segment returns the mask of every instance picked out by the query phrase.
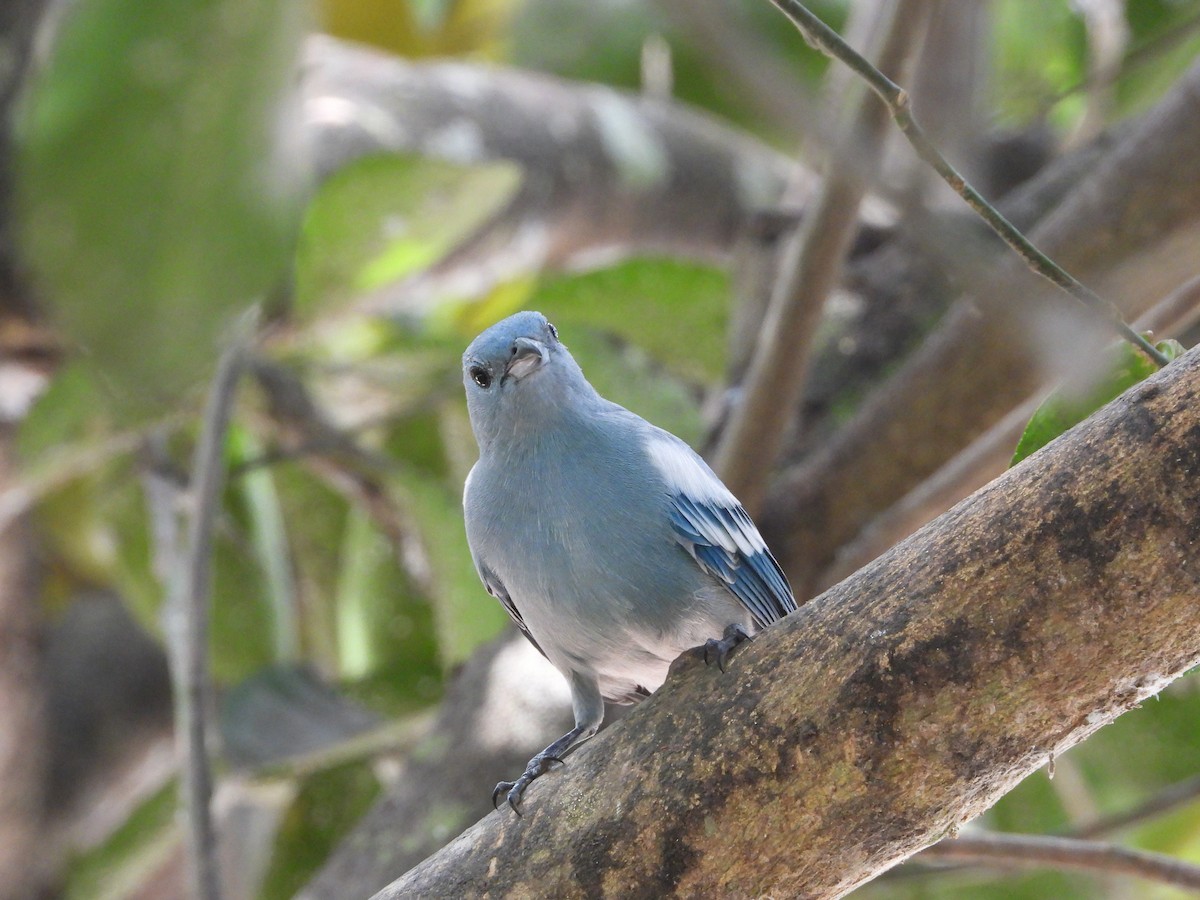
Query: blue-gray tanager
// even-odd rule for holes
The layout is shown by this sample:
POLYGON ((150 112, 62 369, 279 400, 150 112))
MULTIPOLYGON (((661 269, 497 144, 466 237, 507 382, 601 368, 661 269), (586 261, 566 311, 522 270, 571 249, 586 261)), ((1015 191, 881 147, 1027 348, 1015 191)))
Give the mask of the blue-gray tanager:
POLYGON ((464 507, 468 540, 479 577, 525 635, 569 681, 576 727, 534 757, 516 782, 500 782, 492 796, 495 804, 504 793, 515 811, 528 784, 551 768, 570 748, 595 734, 603 720, 604 702, 635 703, 662 685, 672 661, 689 648, 704 646, 704 658, 722 665, 736 643, 797 608, 786 578, 746 512, 705 462, 682 441, 596 393, 544 315, 522 311, 483 331, 464 352, 463 367, 469 414, 481 455, 464 485, 464 507))

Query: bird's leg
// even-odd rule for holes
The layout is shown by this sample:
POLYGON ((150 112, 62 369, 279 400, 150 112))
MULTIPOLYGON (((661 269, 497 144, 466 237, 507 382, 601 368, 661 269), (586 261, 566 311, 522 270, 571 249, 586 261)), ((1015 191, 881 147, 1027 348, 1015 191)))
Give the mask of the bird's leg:
POLYGON ((530 760, 521 776, 514 782, 499 782, 493 792, 493 805, 497 809, 501 795, 506 795, 507 804, 520 816, 520 802, 525 790, 531 782, 552 769, 555 764, 562 764, 564 755, 577 742, 592 735, 586 733, 589 729, 589 725, 581 724, 553 742, 530 760))
POLYGON ((551 770, 555 763, 562 764, 564 756, 571 748, 596 734, 603 720, 604 705, 595 676, 576 672, 568 672, 567 677, 571 687, 573 710, 576 724, 573 729, 552 743, 530 760, 521 776, 515 782, 499 782, 493 792, 493 805, 497 808, 501 796, 506 795, 508 805, 521 816, 519 805, 525 790, 532 781, 551 770))
POLYGON ((733 650, 744 641, 752 640, 752 636, 741 624, 733 623, 726 627, 721 639, 710 639, 706 641, 703 647, 705 663, 710 666, 716 663, 720 670, 724 673, 729 656, 733 650))

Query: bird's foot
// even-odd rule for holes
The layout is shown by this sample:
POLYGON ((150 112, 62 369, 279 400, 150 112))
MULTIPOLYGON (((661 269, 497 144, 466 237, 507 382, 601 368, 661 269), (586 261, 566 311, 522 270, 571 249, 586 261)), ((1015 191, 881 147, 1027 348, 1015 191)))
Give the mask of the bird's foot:
POLYGON ((501 782, 496 785, 492 795, 494 809, 499 807, 500 798, 504 796, 508 805, 517 815, 521 816, 520 802, 528 785, 537 778, 547 773, 556 765, 564 765, 563 759, 544 750, 532 758, 521 776, 514 782, 501 782))
POLYGON ((744 642, 752 640, 752 636, 739 624, 735 623, 727 626, 721 639, 708 639, 703 646, 703 655, 705 663, 710 666, 715 663, 721 671, 725 671, 728 660, 734 649, 744 642))

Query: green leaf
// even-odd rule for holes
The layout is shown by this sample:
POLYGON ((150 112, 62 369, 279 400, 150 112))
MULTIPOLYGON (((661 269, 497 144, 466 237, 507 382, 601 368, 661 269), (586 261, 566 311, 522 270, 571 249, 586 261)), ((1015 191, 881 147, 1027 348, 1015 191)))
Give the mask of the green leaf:
POLYGON ((726 334, 730 297, 729 276, 717 268, 700 264, 659 258, 639 258, 585 274, 558 275, 542 282, 527 302, 527 307, 543 312, 557 326, 568 346, 572 346, 573 334, 578 327, 604 330, 646 350, 654 360, 683 378, 709 386, 720 382, 725 375, 726 334))
MULTIPOLYGON (((1103 372, 1098 377, 1092 376, 1086 385, 1068 384, 1056 389, 1035 411, 1018 444, 1010 465, 1015 465, 1078 423, 1134 385, 1158 371, 1154 362, 1130 344, 1123 342, 1110 348, 1103 372)), ((1155 346, 1171 360, 1177 359, 1185 350, 1176 340, 1159 341, 1155 346)))
POLYGON ((116 408, 131 415, 178 402, 179 394, 203 380, 228 315, 274 288, 283 275, 295 217, 293 181, 300 167, 275 155, 282 136, 280 99, 289 88, 307 5, 289 0, 192 0, 147 4, 134 0, 83 0, 68 9, 52 55, 30 94, 20 132, 21 232, 36 277, 102 379, 116 408))
POLYGON ((346 523, 335 600, 340 673, 346 679, 368 682, 357 691, 355 696, 393 709, 408 708, 431 701, 436 695, 442 673, 432 611, 428 599, 415 592, 409 573, 402 569, 394 547, 360 508, 351 508, 346 523))
POLYGON ((302 228, 296 265, 297 307, 310 312, 319 304, 342 301, 413 274, 441 258, 502 208, 511 198, 520 184, 520 168, 504 161, 471 167, 420 156, 398 154, 368 157, 351 164, 327 180, 318 191, 309 208, 302 228))
MULTIPOLYGON (((233 489, 242 493, 254 555, 264 575, 272 616, 276 662, 294 661, 299 656, 300 642, 296 611, 298 604, 287 531, 272 469, 257 465, 233 481, 233 489)), ((264 450, 251 432, 235 423, 230 428, 229 441, 231 466, 261 457, 264 450)))

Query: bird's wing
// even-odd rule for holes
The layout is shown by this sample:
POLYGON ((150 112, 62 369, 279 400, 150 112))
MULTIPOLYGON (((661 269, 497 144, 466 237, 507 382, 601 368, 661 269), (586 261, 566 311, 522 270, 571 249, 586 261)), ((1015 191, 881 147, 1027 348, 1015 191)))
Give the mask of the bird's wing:
MULTIPOLYGON (((472 546, 471 554, 478 575, 489 594, 498 600, 523 634, 544 657, 545 652, 533 637, 505 586, 498 576, 476 552, 472 546)), ((474 466, 467 476, 464 486, 464 509, 468 507, 467 499, 475 469, 474 466)))
POLYGON ((750 612, 757 626, 762 627, 795 610, 796 604, 784 573, 770 552, 748 514, 707 465, 687 446, 665 432, 658 432, 647 442, 651 460, 666 480, 671 500, 671 521, 676 539, 706 572, 721 580, 750 612))
POLYGON ((488 592, 499 601, 517 626, 524 635, 542 655, 546 655, 538 643, 533 637, 507 590, 495 573, 477 558, 475 560, 477 571, 488 592))

